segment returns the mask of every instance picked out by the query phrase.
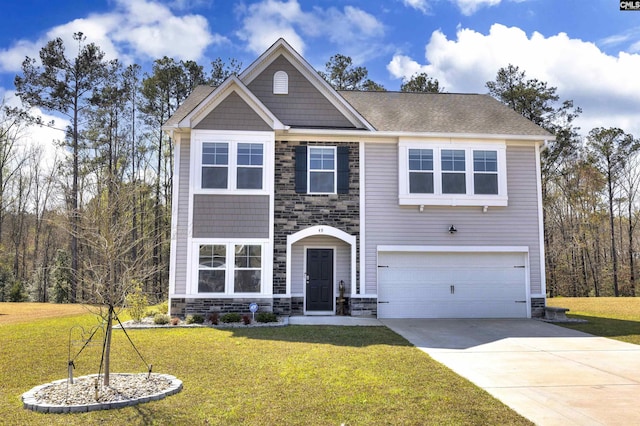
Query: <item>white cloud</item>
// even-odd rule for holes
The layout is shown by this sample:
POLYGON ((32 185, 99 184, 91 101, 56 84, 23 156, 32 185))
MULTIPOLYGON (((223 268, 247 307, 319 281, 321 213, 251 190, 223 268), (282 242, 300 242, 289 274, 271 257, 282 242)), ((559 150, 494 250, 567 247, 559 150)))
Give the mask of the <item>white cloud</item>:
POLYGON ((500 4, 502 0, 452 0, 458 7, 463 15, 469 16, 473 14, 482 7, 490 6, 494 6, 500 4))
POLYGON ((429 4, 427 0, 403 0, 404 5, 408 7, 410 7, 422 12, 422 13, 426 14, 428 13, 430 9, 429 4))
POLYGON ((58 37, 62 38, 69 50, 74 46, 72 36, 74 32, 81 32, 87 37, 87 41, 96 43, 105 53, 108 59, 118 58, 125 63, 133 62, 133 57, 140 58, 156 59, 165 55, 173 58, 199 60, 209 45, 227 42, 225 37, 211 32, 206 18, 200 15, 188 14, 178 16, 167 6, 152 0, 115 0, 115 8, 110 12, 90 15, 52 28, 40 39, 34 41, 20 40, 8 49, 0 50, 0 72, 19 72, 24 56, 37 57, 39 49, 52 39, 58 37))
POLYGON ((305 44, 302 37, 324 37, 341 49, 343 54, 352 55, 357 63, 363 57, 381 51, 377 42, 384 34, 384 26, 376 17, 361 9, 351 6, 346 6, 342 9, 332 7, 324 9, 319 7, 314 7, 308 11, 303 10, 298 0, 264 0, 239 9, 243 22, 242 29, 237 32, 238 37, 247 42, 248 49, 256 53, 260 54, 282 36, 300 53, 304 55, 305 44))
MULTIPOLYGON (((44 123, 54 122, 53 126, 38 126, 34 125, 25 127, 20 134, 22 138, 18 141, 21 147, 38 146, 42 147, 43 153, 43 167, 51 167, 55 158, 59 160, 68 154, 58 146, 57 141, 65 139, 65 130, 71 123, 67 120, 44 113, 38 108, 33 108, 29 113, 36 117, 40 117, 44 123)), ((0 86, 0 100, 4 100, 6 106, 15 107, 21 106, 21 102, 12 90, 5 90, 0 86)))
POLYGON ((640 123, 637 119, 637 113, 640 109, 640 81, 637 77, 637 71, 640 67, 640 54, 622 52, 615 56, 605 54, 593 43, 571 38, 564 33, 546 37, 536 32, 529 36, 519 28, 494 24, 487 35, 468 29, 459 29, 455 40, 450 40, 440 31, 434 31, 425 49, 425 64, 402 54, 396 54, 386 67, 393 77, 406 78, 417 72, 425 72, 436 79, 450 92, 464 92, 487 93, 486 82, 494 80, 499 68, 512 64, 525 71, 528 78, 535 78, 557 87, 560 100, 573 99, 576 106, 583 107, 583 113, 579 123, 584 133, 597 126, 611 127, 615 126, 640 137, 640 123))

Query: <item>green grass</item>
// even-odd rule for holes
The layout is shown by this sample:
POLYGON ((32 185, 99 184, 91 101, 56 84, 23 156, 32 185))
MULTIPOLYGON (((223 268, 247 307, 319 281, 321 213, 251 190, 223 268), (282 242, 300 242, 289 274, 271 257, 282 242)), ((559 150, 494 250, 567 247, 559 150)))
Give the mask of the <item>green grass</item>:
MULTIPOLYGON (((91 314, 2 325, 0 330, 0 424, 58 425, 91 424, 162 425, 202 424, 301 425, 441 425, 530 424, 529 422, 483 391, 436 362, 385 327, 353 327, 297 326, 224 330, 210 328, 130 330, 130 335, 155 372, 171 374, 182 380, 184 385, 182 392, 159 401, 117 410, 61 415, 36 413, 22 408, 20 395, 34 386, 66 377, 69 329, 78 323, 88 329, 96 323, 91 314)), ((112 372, 143 372, 145 367, 120 331, 114 331, 112 372)), ((99 361, 99 347, 90 347, 77 360, 76 376, 96 373, 99 361)))
POLYGON ((546 300, 548 305, 569 308, 568 317, 587 320, 587 323, 573 324, 557 324, 570 328, 596 335, 636 344, 640 344, 640 298, 620 297, 601 297, 597 298, 555 298, 546 300))

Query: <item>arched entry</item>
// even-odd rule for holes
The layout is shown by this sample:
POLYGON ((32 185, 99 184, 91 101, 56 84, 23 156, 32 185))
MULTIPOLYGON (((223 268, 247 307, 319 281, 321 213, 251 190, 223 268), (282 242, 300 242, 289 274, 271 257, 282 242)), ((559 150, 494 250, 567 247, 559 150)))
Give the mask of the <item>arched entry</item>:
POLYGON ((305 314, 326 314, 334 312, 336 295, 338 290, 338 284, 341 278, 334 275, 336 264, 341 265, 342 272, 348 272, 348 276, 342 275, 342 279, 351 284, 351 292, 355 292, 356 274, 356 237, 336 228, 329 226, 318 225, 304 229, 287 237, 286 268, 286 279, 287 293, 300 296, 302 291, 305 297, 305 314), (304 241, 304 257, 302 246, 295 244, 305 239, 328 242, 332 239, 340 240, 333 244, 308 244, 304 241), (330 239, 320 239, 311 237, 330 237, 330 239))

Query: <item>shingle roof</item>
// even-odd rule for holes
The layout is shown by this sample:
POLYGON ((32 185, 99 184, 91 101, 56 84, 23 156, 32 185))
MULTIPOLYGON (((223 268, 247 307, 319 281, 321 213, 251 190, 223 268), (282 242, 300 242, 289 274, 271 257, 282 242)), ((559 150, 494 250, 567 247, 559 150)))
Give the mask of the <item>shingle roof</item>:
POLYGON ((517 113, 488 95, 472 94, 389 92, 359 91, 341 91, 339 92, 377 131, 452 133, 519 135, 549 137, 550 133, 517 113))
POLYGON ((181 121, 189 114, 206 98, 215 90, 215 87, 204 85, 200 85, 195 87, 191 94, 187 98, 178 108, 174 114, 163 124, 167 126, 171 127, 176 125, 181 121))

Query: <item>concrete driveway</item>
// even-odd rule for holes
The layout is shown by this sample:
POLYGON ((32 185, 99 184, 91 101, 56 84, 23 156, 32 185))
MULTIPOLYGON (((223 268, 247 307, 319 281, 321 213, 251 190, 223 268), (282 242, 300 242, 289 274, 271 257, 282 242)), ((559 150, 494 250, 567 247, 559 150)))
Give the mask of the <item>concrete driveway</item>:
POLYGON ((640 346, 578 332, 537 320, 467 319, 456 320, 420 319, 383 319, 382 323, 455 372, 469 380, 538 425, 640 425, 640 346))

